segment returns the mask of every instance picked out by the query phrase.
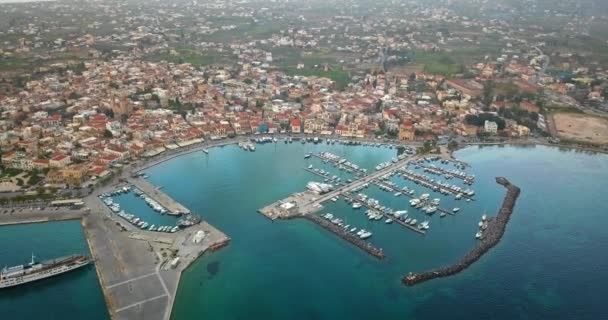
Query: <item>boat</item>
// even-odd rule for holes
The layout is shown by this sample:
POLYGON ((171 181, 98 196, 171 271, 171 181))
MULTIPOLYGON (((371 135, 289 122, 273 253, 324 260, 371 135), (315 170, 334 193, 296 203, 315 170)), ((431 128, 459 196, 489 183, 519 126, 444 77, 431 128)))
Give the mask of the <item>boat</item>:
POLYGON ((310 153, 307 154, 303 157, 306 159, 311 158, 312 154, 310 153))
POLYGON ((82 255, 74 255, 66 256, 50 260, 40 262, 36 262, 34 254, 32 254, 31 261, 25 265, 20 265, 2 269, 0 273, 0 288, 6 288, 16 286, 43 279, 62 274, 88 265, 91 261, 89 257, 82 255))
POLYGON ((385 220, 386 225, 387 224, 390 224, 394 221, 390 218, 389 218, 385 220))
POLYGON ((457 207, 455 208, 453 208, 453 212, 455 213, 459 211, 461 209, 457 207))
POLYGON ((475 236, 476 239, 480 239, 482 236, 482 232, 480 231, 478 231, 475 236))
POLYGON ((355 204, 354 202, 352 206, 353 208, 354 209, 358 209, 362 207, 362 204, 359 202, 355 202, 355 204))
POLYGON ((415 225, 417 223, 417 219, 413 219, 410 221, 410 225, 415 225))
POLYGON ((351 229, 350 228, 350 232, 353 233, 358 229, 355 227, 351 229))
POLYGON ((206 154, 210 153, 209 152, 209 150, 205 148, 201 150, 206 154))
POLYGON ((440 215, 441 218, 445 217, 447 214, 445 212, 441 212, 440 215))
POLYGON ((396 197, 400 196, 403 194, 401 192, 397 192, 393 195, 396 197))
POLYGON ((488 218, 487 217, 486 214, 483 214, 481 218, 483 222, 484 221, 488 218))

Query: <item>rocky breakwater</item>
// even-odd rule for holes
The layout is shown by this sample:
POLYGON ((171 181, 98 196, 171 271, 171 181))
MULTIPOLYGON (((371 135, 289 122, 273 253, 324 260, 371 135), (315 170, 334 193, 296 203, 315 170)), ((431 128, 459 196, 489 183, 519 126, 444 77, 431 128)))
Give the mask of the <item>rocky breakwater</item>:
POLYGON ((336 225, 327 220, 322 218, 315 214, 307 214, 302 216, 303 217, 319 225, 325 229, 332 232, 340 237, 345 240, 349 242, 363 250, 369 254, 379 259, 383 259, 385 257, 382 249, 375 247, 366 241, 351 233, 346 230, 342 227, 336 225))
POLYGON ((484 232, 484 236, 480 243, 463 257, 452 265, 428 271, 416 273, 411 273, 402 278, 402 282, 409 287, 435 278, 446 277, 456 274, 464 270, 470 266, 499 242, 503 235, 507 224, 513 211, 517 199, 520 193, 520 188, 512 184, 505 177, 497 177, 496 182, 505 187, 507 191, 500 210, 497 216, 489 220, 487 229, 484 232))

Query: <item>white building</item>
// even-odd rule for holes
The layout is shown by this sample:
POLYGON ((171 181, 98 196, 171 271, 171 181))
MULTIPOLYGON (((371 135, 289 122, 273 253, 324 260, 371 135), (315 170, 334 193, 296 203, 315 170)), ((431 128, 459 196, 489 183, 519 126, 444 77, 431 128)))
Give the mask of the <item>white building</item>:
POLYGON ((487 133, 496 134, 498 129, 498 126, 496 122, 494 122, 486 120, 484 124, 484 131, 487 133))

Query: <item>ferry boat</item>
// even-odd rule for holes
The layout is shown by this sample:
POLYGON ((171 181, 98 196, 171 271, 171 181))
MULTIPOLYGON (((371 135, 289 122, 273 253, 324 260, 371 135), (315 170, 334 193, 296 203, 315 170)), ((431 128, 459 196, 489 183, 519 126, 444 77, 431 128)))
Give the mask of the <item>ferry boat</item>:
POLYGON ((87 265, 91 262, 88 256, 76 255, 67 256, 41 262, 35 262, 35 257, 32 253, 31 262, 26 265, 20 265, 2 269, 0 273, 0 288, 6 288, 20 285, 54 276, 74 270, 87 265))

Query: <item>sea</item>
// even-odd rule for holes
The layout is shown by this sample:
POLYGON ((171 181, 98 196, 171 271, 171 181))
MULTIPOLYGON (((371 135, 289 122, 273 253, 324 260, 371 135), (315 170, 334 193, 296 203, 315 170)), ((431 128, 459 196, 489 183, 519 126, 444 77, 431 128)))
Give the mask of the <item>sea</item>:
MULTIPOLYGON (((0 309, 3 314, 0 319, 22 320, 37 319, 75 319, 108 320, 109 316, 94 266, 90 265, 64 274, 12 288, 0 289, 0 309)), ((4 226, 0 227, 0 267, 20 265, 29 263, 33 253, 38 261, 56 258, 64 255, 79 254, 90 255, 84 233, 79 220, 4 226)))
MULTIPOLYGON (((354 176, 314 157, 304 159, 306 153, 331 152, 371 171, 379 163, 389 161, 399 154, 396 148, 299 143, 286 143, 256 145, 256 152, 244 151, 235 145, 211 148, 208 154, 196 152, 162 163, 146 170, 150 182, 228 235, 232 240, 227 247, 198 259, 182 276, 171 319, 464 319, 607 319, 608 313, 602 302, 608 293, 608 260, 604 257, 608 247, 607 223, 608 155, 542 146, 499 146, 469 147, 456 152, 455 157, 471 165, 465 171, 476 176, 474 201, 468 202, 439 194, 396 176, 390 181, 414 190, 416 195, 427 193, 440 200, 440 208, 460 208, 459 213, 441 218, 437 212, 430 217, 409 206, 408 198, 371 186, 361 192, 396 210, 404 210, 420 221, 428 220, 430 227, 423 236, 394 223, 367 220, 364 208, 354 209, 342 199, 326 203, 320 214, 331 213, 353 227, 373 231, 370 242, 385 251, 386 259, 380 261, 307 220, 270 221, 256 210, 305 188, 306 182, 324 180, 304 170, 310 165, 346 180, 354 176), (451 264, 476 245, 475 235, 482 215, 495 216, 506 191, 494 179, 503 175, 523 190, 501 242, 467 270, 455 276, 434 280, 411 287, 402 286, 400 279, 408 273, 451 264)), ((17 319, 44 318, 31 305, 37 303, 67 314, 75 314, 75 309, 87 309, 89 317, 108 318, 92 268, 51 283, 40 283, 34 290, 25 286, 20 290, 30 294, 0 294, 0 307, 17 313, 17 319), (72 294, 70 300, 49 303, 64 286, 77 288, 79 294, 72 294), (78 286, 81 277, 92 280, 78 286)), ((40 239, 39 249, 73 251, 80 245, 87 249, 79 224, 69 226, 49 224, 0 227, 0 242, 18 246, 18 253, 12 246, 0 245, 0 262, 18 262, 28 258, 32 239, 40 239)), ((172 224, 175 218, 154 213, 140 198, 124 195, 117 199, 127 211, 143 216, 149 223, 172 224)), ((427 163, 455 170, 454 164, 427 163)), ((458 179, 450 179, 450 183, 463 185, 458 179)))

